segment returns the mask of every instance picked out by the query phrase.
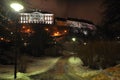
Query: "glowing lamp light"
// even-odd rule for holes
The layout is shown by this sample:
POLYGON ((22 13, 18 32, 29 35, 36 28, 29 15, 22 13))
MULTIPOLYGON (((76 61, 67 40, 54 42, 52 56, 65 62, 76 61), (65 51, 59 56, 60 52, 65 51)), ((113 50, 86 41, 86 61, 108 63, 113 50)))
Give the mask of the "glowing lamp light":
POLYGON ((9 6, 16 11, 17 12, 18 12, 23 9, 24 9, 23 5, 22 5, 18 3, 13 3, 9 6))
POLYGON ((75 43, 76 39, 77 38, 72 38, 72 42, 73 40, 75 43))
POLYGON ((54 33, 54 36, 58 36, 59 34, 58 33, 54 33))
POLYGON ((4 38, 0 38, 0 40, 4 40, 4 38))
POLYGON ((65 34, 67 31, 68 30, 64 30, 65 34))
POLYGON ((87 35, 89 33, 87 31, 83 31, 84 35, 87 35))
POLYGON ((21 28, 25 29, 27 27, 24 26, 21 28))
POLYGON ((26 30, 27 34, 28 33, 32 31, 29 29, 26 30))
MULTIPOLYGON (((18 12, 23 9, 24 9, 23 5, 22 5, 18 3, 13 2, 15 3, 10 4, 10 6, 14 11, 18 12)), ((16 80, 17 76, 17 64, 18 66, 17 57, 18 57, 16 51, 15 54, 15 58, 14 71, 14 80, 16 80)), ((16 36, 17 36, 17 35, 16 34, 16 36)))
POLYGON ((44 30, 49 31, 49 29, 47 28, 44 30))
POLYGON ((84 41, 83 45, 87 45, 86 41, 85 43, 84 41))
POLYGON ((60 32, 56 32, 52 35, 55 36, 60 36, 61 35, 60 32))

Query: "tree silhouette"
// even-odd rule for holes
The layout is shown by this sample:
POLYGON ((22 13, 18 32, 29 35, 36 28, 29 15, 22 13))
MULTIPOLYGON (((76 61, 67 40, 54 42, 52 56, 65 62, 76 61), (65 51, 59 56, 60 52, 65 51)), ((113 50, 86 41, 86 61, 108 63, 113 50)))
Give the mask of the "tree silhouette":
POLYGON ((30 45, 29 48, 30 46, 30 52, 31 50, 30 54, 32 51, 32 55, 35 56, 39 56, 44 55, 44 50, 49 47, 48 43, 52 41, 52 39, 48 33, 44 30, 44 27, 45 25, 40 24, 42 25, 35 24, 33 26, 32 24, 33 31, 34 29, 34 34, 30 37, 29 41, 30 45))
POLYGON ((120 35, 120 26, 119 28, 120 24, 120 1, 118 0, 104 0, 103 3, 104 9, 105 9, 103 13, 104 18, 103 19, 103 23, 104 33, 110 38, 112 38, 120 35))
MULTIPOLYGON (((0 52, 1 58, 0 56, 1 63, 7 63, 5 64, 10 63, 11 63, 12 60, 9 59, 13 59, 14 55, 12 54, 14 54, 12 49, 15 41, 16 41, 14 37, 16 36, 14 35, 18 36, 18 33, 21 33, 19 32, 15 33, 17 34, 13 33, 15 32, 15 28, 16 26, 19 30, 19 27, 17 25, 19 24, 16 24, 15 20, 19 18, 15 15, 14 16, 15 12, 13 12, 9 5, 10 5, 9 2, 11 0, 1 0, 0 3, 0 52), (10 55, 11 54, 13 55, 10 55)), ((16 46, 14 46, 14 49, 16 49, 16 46)), ((19 0, 22 2, 24 1, 19 0)), ((19 41, 21 40, 20 38, 19 41)), ((21 44, 20 42, 19 44, 21 44)))

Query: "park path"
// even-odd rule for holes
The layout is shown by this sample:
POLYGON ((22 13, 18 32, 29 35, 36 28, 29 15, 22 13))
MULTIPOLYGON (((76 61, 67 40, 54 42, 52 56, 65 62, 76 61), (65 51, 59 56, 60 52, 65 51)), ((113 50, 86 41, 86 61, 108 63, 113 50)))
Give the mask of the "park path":
POLYGON ((64 59, 63 57, 59 59, 53 68, 52 68, 46 72, 42 74, 40 74, 33 76, 32 77, 33 80, 85 80, 83 78, 77 75, 74 74, 76 73, 69 72, 71 71, 67 69, 69 69, 68 61, 69 57, 65 57, 64 59))
POLYGON ((65 73, 65 69, 67 62, 67 58, 62 58, 59 60, 58 61, 54 67, 52 68, 54 69, 49 70, 49 72, 53 72, 52 73, 60 75, 65 73))

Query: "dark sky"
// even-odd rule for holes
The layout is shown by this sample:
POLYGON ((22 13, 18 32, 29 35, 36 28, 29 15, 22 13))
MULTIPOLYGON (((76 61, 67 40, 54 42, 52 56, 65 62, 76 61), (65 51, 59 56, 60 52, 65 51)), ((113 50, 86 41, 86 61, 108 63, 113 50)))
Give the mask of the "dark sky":
POLYGON ((29 4, 30 3, 32 8, 37 8, 41 10, 50 12, 55 14, 55 16, 60 17, 66 17, 64 18, 69 17, 75 18, 86 19, 92 21, 97 24, 99 24, 101 22, 102 16, 101 11, 102 13, 102 8, 101 6, 102 0, 29 0, 29 4))

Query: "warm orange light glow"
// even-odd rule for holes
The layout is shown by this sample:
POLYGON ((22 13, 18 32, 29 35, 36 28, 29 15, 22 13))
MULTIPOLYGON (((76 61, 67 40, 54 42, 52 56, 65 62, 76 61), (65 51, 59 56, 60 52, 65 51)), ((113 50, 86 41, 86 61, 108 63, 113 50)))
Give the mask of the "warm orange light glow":
POLYGON ((57 34, 60 34, 58 31, 57 34))
POLYGON ((65 34, 67 31, 68 30, 64 30, 65 34))
POLYGON ((24 29, 25 29, 25 26, 21 27, 24 29))
POLYGON ((9 42, 11 41, 2 37, 0 39, 2 41, 9 42))
POLYGON ((35 32, 29 27, 31 26, 22 26, 21 32, 23 33, 30 34, 35 32))
POLYGON ((10 40, 6 40, 6 42, 10 42, 10 40))
POLYGON ((4 38, 0 38, 0 40, 4 40, 4 38))
POLYGON ((47 28, 44 29, 47 31, 49 31, 49 29, 47 28))
POLYGON ((55 36, 60 36, 61 35, 60 32, 56 32, 52 35, 55 36))
POLYGON ((27 34, 28 33, 32 31, 29 29, 26 30, 27 34))

